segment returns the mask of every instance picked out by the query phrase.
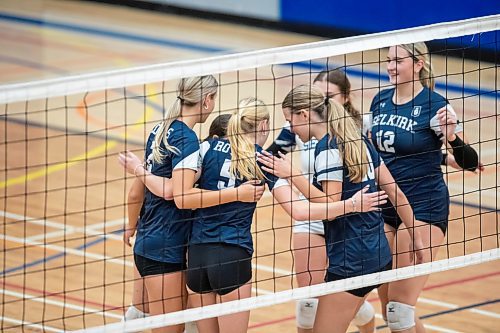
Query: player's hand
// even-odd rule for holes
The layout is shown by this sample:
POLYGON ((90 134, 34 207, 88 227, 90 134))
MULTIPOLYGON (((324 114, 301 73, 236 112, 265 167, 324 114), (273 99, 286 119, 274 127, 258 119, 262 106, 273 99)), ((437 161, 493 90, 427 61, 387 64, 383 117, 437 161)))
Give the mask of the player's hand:
POLYGON ((250 180, 237 187, 237 200, 244 202, 255 202, 259 201, 263 194, 265 189, 265 186, 261 184, 261 180, 250 180))
POLYGON ((416 231, 410 238, 409 248, 410 262, 414 262, 416 264, 420 264, 425 262, 424 257, 425 259, 425 249, 422 240, 420 236, 416 231))
POLYGON ((450 105, 448 105, 438 110, 437 117, 441 131, 445 137, 449 141, 454 141, 456 137, 455 132, 456 127, 458 123, 457 116, 455 112, 450 105))
POLYGON ((302 175, 301 171, 293 168, 292 166, 292 162, 289 156, 282 153, 278 152, 279 156, 275 156, 266 151, 262 151, 261 153, 257 153, 257 160, 263 164, 263 170, 271 173, 280 178, 285 179, 293 177, 302 175))
POLYGON ((131 247, 131 244, 130 239, 135 235, 136 229, 134 228, 126 228, 123 235, 123 239, 124 243, 130 247, 131 247))
POLYGON ((355 206, 355 212, 366 212, 380 210, 379 206, 387 202, 388 195, 383 191, 379 191, 371 193, 366 193, 370 186, 365 186, 364 188, 355 193, 353 197, 355 206))
POLYGON ((118 155, 118 161, 121 166, 124 167, 127 172, 135 176, 134 172, 137 172, 140 166, 144 166, 141 160, 133 153, 129 151, 123 151, 125 152, 120 152, 118 155))

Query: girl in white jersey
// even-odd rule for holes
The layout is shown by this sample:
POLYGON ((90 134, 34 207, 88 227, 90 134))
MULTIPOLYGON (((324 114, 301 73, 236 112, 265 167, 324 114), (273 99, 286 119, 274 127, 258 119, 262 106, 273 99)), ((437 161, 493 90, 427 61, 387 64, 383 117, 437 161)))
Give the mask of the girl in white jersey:
MULTIPOLYGON (((318 87, 303 85, 294 88, 285 98, 282 104, 285 117, 292 125, 292 131, 300 136, 302 140, 309 140, 313 137, 321 138, 315 150, 314 178, 312 184, 297 170, 291 167, 291 161, 281 154, 279 158, 265 153, 258 159, 265 165, 263 169, 290 180, 306 196, 313 201, 328 202, 346 198, 350 193, 368 185, 375 191, 377 184, 387 191, 391 201, 400 203, 397 209, 406 226, 413 227, 413 213, 404 195, 393 185, 394 181, 367 138, 361 135, 359 127, 341 104, 326 97, 318 87)), ((326 282, 382 271, 391 268, 391 254, 384 232, 382 217, 379 212, 372 212, 342 216, 324 223, 329 267, 325 278, 326 282)), ((378 286, 374 285, 319 297, 318 313, 314 325, 314 332, 345 332, 370 291, 378 286)), ((416 253, 419 261, 421 246, 419 237, 416 233, 415 242, 416 253)), ((413 229, 408 229, 409 233, 413 235, 413 229)))
MULTIPOLYGON (((299 287, 312 285, 324 282, 325 271, 327 266, 323 221, 295 221, 293 228, 293 252, 296 276, 299 287)), ((357 126, 363 129, 365 135, 368 129, 360 113, 352 104, 351 85, 347 75, 339 69, 321 71, 313 81, 314 85, 322 90, 324 94, 344 106, 345 110, 352 116, 357 126)), ((305 176, 312 182, 312 177, 314 170, 314 151, 318 140, 314 138, 304 143, 298 136, 290 131, 289 123, 287 122, 278 136, 267 150, 275 155, 279 152, 286 153, 297 149, 300 153, 301 169, 305 176)), ((298 333, 311 333, 313 325, 317 306, 317 299, 303 299, 296 302, 296 321, 298 333)), ((362 333, 372 333, 375 328, 375 312, 372 305, 366 300, 361 307, 353 321, 362 333)), ((301 193, 300 198, 307 200, 301 193)))

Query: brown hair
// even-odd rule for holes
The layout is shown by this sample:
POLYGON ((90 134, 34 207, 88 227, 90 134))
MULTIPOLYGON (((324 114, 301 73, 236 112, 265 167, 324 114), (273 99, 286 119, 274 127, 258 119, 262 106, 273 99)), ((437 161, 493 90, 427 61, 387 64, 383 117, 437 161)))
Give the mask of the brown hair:
POLYGON ((212 122, 209 128, 209 132, 208 137, 204 140, 207 140, 214 137, 223 138, 227 136, 227 131, 229 119, 231 118, 231 114, 221 114, 216 117, 212 122))
MULTIPOLYGON (((318 82, 327 82, 336 85, 339 89, 341 93, 346 99, 346 101, 343 105, 346 111, 350 113, 357 123, 359 127, 362 127, 362 122, 363 122, 361 113, 355 108, 351 102, 352 98, 350 94, 351 92, 351 85, 349 80, 345 72, 339 69, 332 70, 324 70, 319 73, 314 80, 313 83, 318 82)), ((328 91, 324 93, 328 96, 328 91)))

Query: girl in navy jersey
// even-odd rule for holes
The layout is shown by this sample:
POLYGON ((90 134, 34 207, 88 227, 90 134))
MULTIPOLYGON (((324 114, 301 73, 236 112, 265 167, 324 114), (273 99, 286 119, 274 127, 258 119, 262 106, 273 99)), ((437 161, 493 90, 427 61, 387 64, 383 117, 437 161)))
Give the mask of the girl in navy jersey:
MULTIPOLYGON (((475 170, 479 163, 476 152, 467 144, 463 142, 462 129, 457 123, 457 116, 444 97, 433 91, 434 85, 428 50, 424 42, 390 47, 387 56, 387 69, 390 81, 394 88, 383 90, 374 97, 371 107, 372 117, 372 141, 401 189, 406 194, 415 214, 415 226, 422 237, 423 245, 426 250, 423 257, 425 262, 432 261, 443 243, 448 224, 449 204, 449 195, 440 166, 442 158, 441 149, 444 142, 453 148, 453 157, 460 167, 469 170, 475 170)), ((428 275, 394 282, 378 291, 386 313, 389 328, 394 332, 425 332, 420 322, 415 323, 415 305, 428 277, 428 275)), ((389 243, 393 245, 397 234, 397 246, 394 267, 403 267, 412 264, 406 254, 411 239, 402 231, 401 222, 392 206, 388 204, 383 213, 389 243)))
MULTIPOLYGON (((124 231, 123 240, 127 246, 131 247, 131 238, 135 235, 141 209, 143 207, 144 195, 144 185, 141 179, 136 178, 129 191, 127 201, 128 224, 124 231)), ((143 280, 134 264, 134 284, 132 298, 132 303, 127 310, 124 316, 123 320, 129 320, 146 317, 149 312, 149 306, 147 296, 147 292, 143 280)), ((224 114, 216 117, 212 122, 210 126, 208 138, 219 137, 226 137, 227 125, 230 115, 224 114)), ((152 192, 162 198, 165 193, 173 193, 170 187, 166 191, 162 183, 160 188, 155 189, 159 192, 155 192, 154 187, 152 192)), ((121 159, 124 159, 127 152, 120 153, 121 159)), ((164 185, 169 186, 170 182, 164 185)))
MULTIPOLYGON (((145 278, 148 295, 150 313, 154 315, 184 309, 184 292, 185 288, 183 271, 186 267, 186 252, 193 216, 191 208, 193 201, 209 206, 236 200, 253 202, 258 200, 264 189, 248 184, 237 189, 204 192, 193 187, 195 174, 198 167, 199 141, 192 128, 195 124, 204 122, 214 108, 218 84, 213 76, 203 76, 183 79, 179 81, 176 100, 168 110, 164 121, 154 127, 148 139, 145 154, 145 166, 139 162, 132 165, 127 153, 121 154, 119 158, 121 164, 128 168, 133 167, 133 173, 147 185, 151 174, 162 177, 157 194, 145 189, 144 209, 139 221, 134 249, 134 259, 140 275, 145 278)), ((159 329, 164 332, 181 332, 183 324, 159 329)))
MULTIPOLYGON (((363 187, 370 186, 370 191, 376 191, 377 183, 386 191, 391 201, 400 203, 398 212, 407 226, 413 226, 413 213, 404 195, 394 184, 394 180, 368 139, 362 135, 358 125, 341 104, 325 96, 318 87, 303 85, 295 88, 286 96, 282 104, 285 116, 291 125, 291 130, 300 137, 302 141, 307 141, 314 137, 320 138, 315 149, 313 187, 300 171, 292 168, 291 162, 283 153, 280 158, 266 154, 258 159, 267 166, 263 169, 272 172, 278 176, 288 178, 305 196, 314 201, 333 202, 344 200, 363 187)), ((349 214, 324 223, 325 237, 329 262, 325 282, 391 269, 391 254, 387 240, 384 234, 383 222, 380 212, 367 212, 362 214, 349 214)), ((345 332, 368 293, 378 286, 370 286, 362 288, 320 297, 314 328, 314 332, 345 332)), ((421 248, 419 236, 415 234, 415 244, 418 262, 421 248)), ((407 230, 412 233, 412 229, 407 230)))
MULTIPOLYGON (((293 251, 297 284, 301 287, 312 285, 324 282, 324 278, 327 265, 327 259, 325 247, 324 229, 322 221, 295 221, 293 228, 293 251)), ((320 71, 313 82, 314 86, 320 88, 324 94, 343 105, 346 110, 354 119, 357 125, 366 133, 369 129, 366 125, 365 117, 361 116, 360 112, 352 105, 351 85, 347 75, 340 69, 320 71)), ((286 153, 297 149, 300 153, 300 161, 303 174, 312 182, 314 170, 314 152, 318 141, 315 137, 304 143, 296 134, 291 132, 289 123, 287 122, 275 140, 267 150, 275 155, 279 152, 286 153)), ((296 302, 296 311, 297 333, 303 333, 312 332, 317 305, 317 299, 303 299, 296 302)), ((359 328, 360 333, 372 333, 375 328, 375 311, 370 303, 365 301, 352 322, 359 328)), ((306 200, 302 194, 300 197, 306 200)))

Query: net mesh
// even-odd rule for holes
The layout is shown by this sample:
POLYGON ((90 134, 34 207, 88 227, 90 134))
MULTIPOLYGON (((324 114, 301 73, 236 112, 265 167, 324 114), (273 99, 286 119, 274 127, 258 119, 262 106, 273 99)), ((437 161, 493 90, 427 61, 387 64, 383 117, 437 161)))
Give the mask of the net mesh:
MULTIPOLYGON (((71 330, 132 332, 277 305, 291 301, 493 261, 499 258, 498 189, 498 27, 500 20, 499 15, 488 17, 350 38, 117 71, 5 86, 0 86, 1 124, 3 140, 0 146, 2 157, 1 182, 2 247, 1 251, 2 331, 39 330, 56 332, 71 330), (220 84, 216 109, 205 124, 219 114, 232 113, 240 99, 250 96, 262 99, 271 112, 271 140, 279 133, 285 121, 280 106, 283 98, 293 87, 310 82, 321 70, 342 68, 351 80, 353 100, 363 114, 368 114, 373 96, 381 90, 391 86, 386 78, 385 59, 389 45, 429 41, 437 91, 451 102, 463 123, 464 132, 486 169, 478 175, 449 168, 445 169, 452 205, 449 230, 435 262, 300 288, 296 286, 292 245, 292 220, 267 194, 262 198, 254 215, 252 234, 255 251, 252 260, 252 297, 183 311, 123 322, 119 322, 130 301, 134 280, 132 250, 121 241, 126 222, 127 194, 133 180, 116 162, 117 152, 130 150, 142 157, 145 142, 153 126, 163 119, 164 111, 176 98, 176 82, 181 77, 214 74, 220 84), (472 60, 464 57, 470 53, 476 57, 472 60)), ((199 139, 207 136, 208 125, 195 125, 199 139)))

